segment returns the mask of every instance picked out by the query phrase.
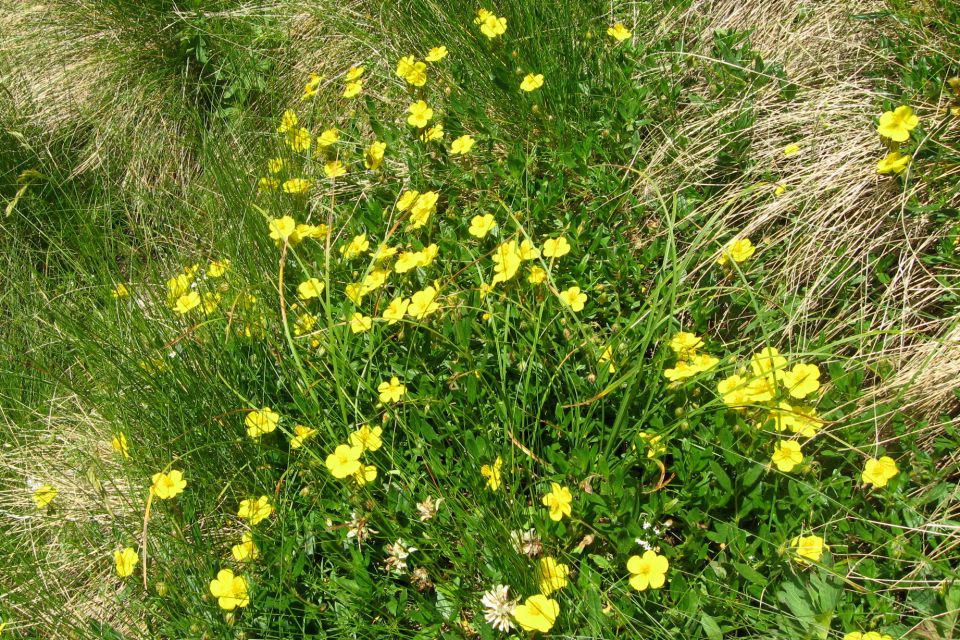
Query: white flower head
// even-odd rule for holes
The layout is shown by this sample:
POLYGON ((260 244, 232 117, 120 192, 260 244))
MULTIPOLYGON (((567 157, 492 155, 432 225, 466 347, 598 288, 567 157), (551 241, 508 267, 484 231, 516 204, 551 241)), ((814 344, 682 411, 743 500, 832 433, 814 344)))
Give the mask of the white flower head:
POLYGON ((494 629, 503 632, 508 632, 514 628, 512 613, 519 599, 511 599, 509 595, 509 585, 495 585, 492 589, 484 593, 481 602, 485 608, 484 618, 494 629))

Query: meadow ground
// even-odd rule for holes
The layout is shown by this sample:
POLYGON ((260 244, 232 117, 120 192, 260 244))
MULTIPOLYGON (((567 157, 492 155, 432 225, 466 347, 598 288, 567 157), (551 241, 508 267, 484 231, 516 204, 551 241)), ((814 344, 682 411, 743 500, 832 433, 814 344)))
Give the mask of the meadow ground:
POLYGON ((605 3, 592 0, 498 0, 497 5, 419 0, 390 4, 358 0, 0 0, 0 445, 0 638, 555 638, 947 640, 960 636, 960 393, 960 8, 950 0, 667 0, 605 3))

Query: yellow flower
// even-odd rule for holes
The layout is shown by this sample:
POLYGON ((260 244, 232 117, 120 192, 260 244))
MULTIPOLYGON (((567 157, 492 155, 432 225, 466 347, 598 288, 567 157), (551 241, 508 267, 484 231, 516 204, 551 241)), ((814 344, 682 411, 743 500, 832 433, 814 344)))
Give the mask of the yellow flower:
POLYGON ((559 258, 569 253, 572 248, 564 236, 547 239, 543 244, 543 256, 551 258, 559 258))
POLYGON ((747 383, 746 390, 747 399, 751 403, 763 403, 772 400, 776 391, 775 380, 771 377, 764 377, 762 378, 754 378, 747 383))
POLYGON ((541 87, 544 82, 544 78, 543 74, 527 74, 524 78, 520 85, 521 90, 527 92, 531 92, 541 87))
POLYGON ((307 333, 313 330, 318 320, 317 316, 310 313, 305 313, 296 318, 294 331, 295 335, 299 336, 307 333))
POLYGON ((431 215, 436 209, 436 205, 439 197, 439 193, 435 191, 429 191, 419 195, 413 204, 410 209, 410 229, 418 229, 427 223, 431 215))
POLYGON ((420 141, 427 142, 434 141, 442 139, 444 136, 444 129, 442 123, 438 123, 433 126, 422 133, 420 137, 420 141))
POLYGON ((259 557, 259 549, 253 539, 251 531, 244 531, 241 536, 241 543, 231 546, 231 553, 235 560, 240 563, 255 560, 259 557))
POLYGON ((783 152, 785 157, 788 157, 796 154, 801 151, 801 147, 797 144, 789 144, 784 148, 783 152))
POLYGON ((397 65, 396 72, 397 76, 403 79, 410 84, 417 86, 423 86, 426 82, 426 64, 416 60, 413 55, 402 57, 397 65))
POLYGON ((781 196, 786 193, 788 187, 784 184, 781 183, 776 185, 774 191, 774 195, 777 197, 781 196))
POLYGON ((358 446, 350 446, 345 444, 341 444, 336 448, 334 452, 327 456, 325 464, 335 478, 342 479, 353 475, 359 470, 361 465, 359 459, 363 452, 363 448, 358 446))
POLYGON ((362 90, 363 86, 363 80, 358 80, 356 81, 346 83, 342 96, 345 98, 353 98, 360 94, 362 90))
POLYGON ((350 325, 351 329, 354 334, 361 333, 368 331, 372 328, 372 317, 366 316, 359 312, 355 312, 350 321, 350 325))
POLYGON ((120 454, 125 458, 129 458, 129 451, 126 437, 124 433, 121 432, 112 438, 111 445, 114 451, 120 454))
POLYGON ((333 179, 344 175, 348 172, 343 162, 336 160, 329 160, 324 165, 324 172, 327 177, 333 179))
POLYGON ((295 130, 293 129, 289 130, 286 135, 285 140, 286 143, 293 151, 300 152, 309 150, 311 146, 311 136, 309 131, 303 127, 295 130))
POLYGON ((170 499, 181 493, 185 488, 187 483, 183 477, 182 472, 178 470, 172 470, 166 473, 157 473, 152 476, 152 485, 150 489, 151 493, 160 499, 170 499))
POLYGON ((779 375, 784 386, 792 397, 799 399, 803 399, 810 394, 816 392, 820 387, 819 376, 820 378, 820 370, 816 365, 804 364, 801 363, 794 366, 792 370, 788 371, 784 370, 779 375))
POLYGON ((388 325, 392 325, 401 320, 406 314, 407 309, 410 303, 409 299, 401 297, 397 297, 391 301, 387 308, 382 314, 382 318, 387 321, 388 325))
POLYGON ((359 305, 361 302, 364 295, 365 295, 362 283, 350 283, 345 288, 344 292, 347 298, 355 304, 359 305))
POLYGON ((718 358, 705 354, 697 354, 688 362, 689 366, 697 373, 708 371, 717 365, 720 360, 718 358))
POLYGON ((909 164, 912 158, 911 154, 903 154, 897 150, 889 153, 877 163, 877 172, 882 175, 889 174, 898 174, 904 171, 909 164))
POLYGON ((434 261, 438 254, 439 248, 437 244, 432 243, 419 252, 419 261, 418 266, 423 267, 427 267, 434 261))
POLYGON ((417 128, 424 128, 433 116, 433 111, 424 100, 420 100, 411 104, 408 108, 409 115, 407 119, 408 124, 417 128))
MULTIPOLYGON (((782 378, 785 373, 785 369, 787 365, 786 357, 781 356, 777 348, 771 347, 765 347, 760 351, 752 355, 750 361, 751 370, 756 377, 771 377, 782 378)), ((819 371, 816 376, 819 377, 819 371)))
POLYGON ((725 265, 731 260, 737 263, 741 263, 747 260, 754 255, 756 248, 748 238, 734 240, 724 248, 717 262, 721 265, 725 265))
POLYGON ((206 271, 207 278, 218 278, 223 276, 231 268, 231 262, 228 258, 223 260, 211 261, 206 271))
POLYGON ((179 297, 174 306, 174 310, 178 313, 185 314, 197 307, 201 304, 202 299, 199 293, 195 291, 190 291, 190 292, 179 297))
POLYGON ((488 14, 485 18, 480 26, 481 32, 488 38, 492 39, 505 33, 507 26, 507 21, 505 17, 498 17, 492 14, 488 14))
POLYGON ((376 426, 371 429, 368 425, 364 425, 349 435, 349 442, 351 446, 360 446, 366 451, 372 452, 378 450, 382 445, 382 427, 376 426))
POLYGON ((468 154, 476 142, 470 135, 463 135, 453 141, 450 148, 450 153, 455 154, 464 155, 468 154))
POLYGON ((425 85, 427 80, 426 68, 426 64, 420 61, 416 61, 413 66, 409 74, 404 79, 410 84, 414 86, 421 87, 425 85))
POLYGON ((121 550, 115 550, 113 554, 116 572, 119 577, 128 577, 134 572, 134 568, 139 559, 137 553, 133 548, 128 547, 121 550))
POLYGON ((118 283, 115 288, 111 291, 113 297, 118 299, 128 297, 129 295, 129 291, 127 287, 122 283, 118 283))
POLYGON ((313 436, 317 433, 318 430, 299 424, 294 426, 294 436, 290 440, 290 447, 293 449, 297 449, 302 447, 305 441, 313 436))
POLYGON ((381 262, 392 257, 397 253, 397 249, 394 247, 390 247, 385 244, 381 244, 375 251, 372 257, 375 262, 381 262))
MULTIPOLYGON (((773 420, 775 430, 781 432, 793 427, 796 417, 795 411, 789 403, 781 401, 776 407, 770 407, 766 420, 773 420)), ((761 422, 757 424, 757 428, 762 428, 765 424, 761 422)))
POLYGON ((878 632, 871 631, 866 633, 856 632, 851 632, 844 635, 843 640, 894 640, 889 634, 881 634, 878 632))
POLYGON ((616 369, 615 365, 612 361, 613 351, 611 346, 607 345, 602 353, 598 359, 598 364, 608 363, 608 370, 610 374, 615 373, 616 369))
POLYGON ((268 161, 268 172, 275 174, 279 172, 284 168, 285 164, 285 160, 280 157, 276 157, 278 158, 273 158, 268 161))
POLYGON ((574 312, 578 312, 582 311, 587 300, 587 295, 581 292, 580 288, 577 286, 572 286, 566 290, 559 292, 559 299, 574 312))
POLYGON ((626 28, 623 24, 618 22, 607 29, 607 34, 619 42, 622 42, 630 38, 632 34, 630 30, 626 28))
POLYGON ((304 91, 301 99, 306 100, 312 98, 317 94, 320 82, 325 78, 315 73, 310 73, 308 82, 304 85, 304 91))
POLYGON ((555 482, 551 482, 551 491, 542 497, 542 504, 549 508, 549 516, 552 521, 560 521, 564 515, 571 516, 572 512, 572 495, 569 489, 555 482))
POLYGON ((556 600, 551 599, 544 595, 538 594, 526 599, 525 603, 515 607, 512 615, 521 628, 528 631, 538 631, 546 633, 552 628, 559 613, 559 605, 556 600))
POLYGON ((318 147, 323 148, 329 147, 339 141, 340 138, 338 129, 334 128, 329 128, 331 129, 324 130, 321 135, 317 139, 317 143, 318 147))
POLYGON ((353 480, 356 482, 357 486, 363 486, 369 482, 371 482, 377 478, 377 468, 373 465, 361 465, 357 472, 353 473, 353 480))
POLYGON ((538 266, 534 266, 530 268, 530 271, 527 278, 527 280, 529 283, 534 285, 543 283, 546 279, 547 274, 545 270, 538 266))
POLYGON ((284 217, 271 219, 269 224, 270 238, 279 243, 288 239, 294 232, 296 228, 296 222, 292 217, 288 216, 282 216, 284 217))
POLYGON ((299 121, 296 113, 290 110, 287 110, 282 114, 280 124, 277 129, 277 133, 284 133, 291 130, 298 125, 299 121))
POLYGON ((647 446, 646 458, 653 459, 665 453, 666 451, 666 445, 663 441, 663 436, 658 434, 652 434, 644 432, 638 433, 638 438, 644 442, 647 446))
POLYGON ((750 399, 747 393, 747 381, 739 375, 734 374, 719 382, 717 389, 725 404, 732 407, 741 407, 749 403, 750 399))
POLYGON ((241 501, 239 507, 237 515, 242 519, 248 520, 251 526, 256 525, 270 516, 273 512, 274 508, 270 502, 268 496, 264 495, 256 499, 246 499, 241 501))
POLYGON ((245 419, 245 424, 247 432, 250 437, 256 438, 269 433, 276 429, 280 419, 280 415, 272 410, 269 406, 261 409, 252 411, 248 413, 245 419))
POLYGON ((663 587, 665 583, 665 576, 669 566, 668 558, 658 555, 654 550, 646 550, 642 556, 634 555, 629 558, 626 567, 630 575, 629 582, 632 588, 642 592, 648 588, 657 589, 663 587))
POLYGON ((308 180, 300 178, 292 178, 282 183, 282 189, 285 193, 298 194, 306 193, 311 188, 311 182, 308 180))
POLYGON ((401 212, 406 210, 411 207, 420 195, 419 191, 413 190, 406 190, 399 197, 396 204, 396 209, 401 212))
MULTIPOLYGON (((808 438, 814 437, 823 423, 819 418, 815 408, 794 406, 792 409, 792 419, 788 426, 795 433, 808 438)), ((779 403, 782 408, 787 403, 779 403)))
POLYGON ((57 489, 48 484, 44 484, 33 491, 33 497, 35 504, 38 509, 46 508, 56 497, 58 493, 57 489))
POLYGON ((777 442, 771 458, 771 462, 776 465, 779 470, 783 472, 789 472, 793 470, 795 466, 799 465, 802 461, 804 457, 802 453, 800 444, 793 440, 777 442))
POLYGON ((352 239, 346 246, 340 247, 340 251, 345 259, 351 259, 362 254, 367 252, 369 249, 369 241, 368 241, 365 233, 354 236, 352 239))
POLYGON ((479 215, 472 218, 468 233, 473 236, 479 238, 484 238, 496 225, 495 217, 491 214, 487 214, 482 216, 479 215))
POLYGON ((298 295, 303 300, 308 300, 314 298, 318 298, 321 296, 325 286, 325 283, 316 278, 310 278, 298 285, 298 295))
POLYGON ((673 336, 668 345, 678 358, 687 359, 693 356, 697 350, 701 348, 704 343, 702 339, 693 333, 681 331, 673 336))
POLYGON ((899 473, 895 461, 886 455, 878 459, 871 458, 866 461, 864 469, 861 475, 862 481, 867 484, 871 484, 878 488, 885 487, 890 479, 891 479, 899 473))
POLYGON ((904 142, 908 140, 911 132, 919 123, 919 119, 913 112, 912 108, 908 106, 899 106, 893 111, 884 112, 880 117, 877 132, 881 135, 895 142, 904 142))
POLYGON ((494 253, 492 258, 495 264, 494 269, 495 274, 492 281, 494 285, 495 283, 508 281, 515 276, 521 264, 521 259, 516 240, 511 240, 498 246, 494 253))
POLYGON ((365 67, 361 65, 355 65, 350 67, 350 68, 345 75, 345 81, 349 82, 357 80, 363 75, 365 71, 365 67))
POLYGON ((444 46, 432 47, 425 57, 425 61, 432 63, 439 62, 448 55, 448 49, 444 46))
POLYGON ((376 268, 366 275, 361 283, 361 295, 366 295, 378 289, 384 285, 390 273, 389 270, 376 268))
POLYGON ((567 565, 559 563, 552 557, 547 556, 539 560, 539 569, 540 589, 542 594, 548 595, 565 587, 568 583, 569 568, 567 565))
POLYGON ((540 257, 541 253, 539 249, 537 249, 533 243, 525 239, 519 244, 519 253, 521 260, 526 261, 532 260, 540 257))
POLYGON ((206 292, 203 296, 203 310, 205 314, 211 314, 217 309, 222 298, 222 295, 218 293, 206 292))
POLYGON ((401 383, 397 377, 393 376, 388 383, 386 380, 378 385, 379 400, 384 403, 391 402, 399 402, 403 395, 405 394, 407 389, 405 385, 401 383))
POLYGON ((404 273, 418 267, 422 260, 422 256, 420 252, 409 252, 405 251, 399 255, 395 263, 394 268, 397 273, 404 273))
POLYGON ((323 224, 318 225, 304 224, 297 224, 289 239, 291 245, 295 245, 308 238, 320 239, 326 236, 327 232, 327 225, 323 224))
POLYGON ((365 151, 364 158, 364 164, 367 169, 373 171, 377 170, 382 163, 387 145, 385 142, 374 141, 365 151))
POLYGON ((498 456, 493 465, 482 465, 480 471, 481 475, 488 480, 486 482, 486 487, 493 491, 497 491, 501 485, 501 471, 503 463, 502 458, 498 456))
POLYGON ((440 305, 435 300, 438 293, 437 289, 433 286, 427 286, 427 287, 413 294, 407 311, 408 314, 416 319, 421 320, 432 314, 438 310, 440 305))
POLYGON ((258 181, 258 192, 266 191, 271 190, 276 190, 279 186, 279 182, 276 178, 270 177, 261 177, 258 181))
POLYGON ((794 560, 800 564, 807 564, 820 561, 825 550, 829 550, 829 548, 825 543, 824 539, 818 536, 813 535, 811 536, 799 536, 792 539, 789 544, 791 550, 795 552, 794 560))
POLYGON ((679 360, 674 367, 664 369, 664 376, 672 382, 674 382, 692 377, 698 373, 699 371, 686 360, 679 360))
POLYGON ((247 581, 243 577, 234 575, 230 569, 223 569, 218 572, 216 579, 210 582, 210 593, 218 599, 218 603, 221 608, 228 611, 248 606, 249 602, 247 581))

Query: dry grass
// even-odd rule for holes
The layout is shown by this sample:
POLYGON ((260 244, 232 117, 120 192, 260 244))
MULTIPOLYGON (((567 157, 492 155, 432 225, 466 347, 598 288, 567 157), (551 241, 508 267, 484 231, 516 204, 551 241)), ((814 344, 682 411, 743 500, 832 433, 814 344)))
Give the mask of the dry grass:
POLYGON ((51 637, 64 637, 68 630, 92 620, 111 623, 122 629, 137 625, 137 617, 125 609, 116 594, 122 586, 113 578, 110 559, 122 532, 136 530, 127 496, 138 493, 124 481, 125 475, 109 443, 112 436, 108 423, 89 410, 75 394, 55 395, 39 410, 30 414, 18 413, 16 420, 5 410, 0 418, 6 452, 0 470, 0 529, 5 537, 4 551, 15 554, 17 560, 0 562, 0 597, 7 615, 18 622, 14 633, 25 620, 51 637), (59 493, 46 510, 37 510, 32 499, 33 486, 53 481, 59 493))
MULTIPOLYGON (((953 393, 960 357, 957 317, 942 314, 938 302, 954 289, 945 284, 960 274, 934 270, 922 262, 923 253, 940 240, 942 231, 924 216, 905 213, 904 207, 909 198, 926 199, 921 183, 911 179, 902 191, 894 180, 876 174, 875 164, 886 152, 875 131, 878 98, 866 70, 878 62, 876 50, 868 43, 877 35, 848 16, 882 9, 884 2, 851 3, 841 0, 818 4, 814 11, 788 0, 743 3, 735 0, 702 0, 676 21, 689 22, 692 16, 709 16, 709 22, 689 55, 703 61, 708 58, 714 29, 749 30, 751 42, 767 62, 781 62, 789 79, 800 87, 794 100, 784 101, 774 82, 744 97, 743 103, 753 102, 755 125, 730 137, 717 134, 742 108, 736 104, 703 117, 693 106, 685 128, 671 138, 688 140, 681 149, 671 145, 669 136, 655 141, 637 157, 649 157, 648 178, 636 186, 643 193, 653 184, 702 184, 709 181, 719 152, 745 137, 749 139, 753 165, 719 197, 695 211, 697 217, 716 220, 729 237, 753 237, 766 267, 762 280, 754 283, 767 308, 782 309, 784 321, 770 339, 784 346, 801 347, 820 334, 841 345, 840 354, 869 363, 880 361, 894 365, 898 372, 870 391, 868 403, 898 399, 900 409, 908 409, 921 418, 933 418, 957 407, 953 393), (881 256, 895 256, 895 276, 884 285, 874 277, 874 265, 881 256), (801 153, 786 158, 783 149, 792 142, 801 145, 801 153), (782 196, 773 195, 777 183, 788 188, 782 196)), ((942 111, 942 104, 913 104, 920 117, 931 121, 942 111)), ((711 263, 703 263, 693 273, 701 277, 711 263)), ((708 248, 719 251, 723 235, 708 248)))

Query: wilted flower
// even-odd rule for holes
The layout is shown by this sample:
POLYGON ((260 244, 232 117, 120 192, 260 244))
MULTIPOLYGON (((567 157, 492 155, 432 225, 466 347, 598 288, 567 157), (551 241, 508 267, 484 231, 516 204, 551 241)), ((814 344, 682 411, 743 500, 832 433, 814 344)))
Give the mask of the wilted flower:
POLYGON ((359 546, 371 536, 380 532, 369 527, 369 519, 365 517, 359 517, 355 512, 351 514, 351 521, 347 523, 347 539, 355 538, 359 546))
POLYGON ((438 512, 439 505, 443 498, 434 500, 432 496, 428 496, 421 502, 416 505, 419 515, 420 521, 425 522, 431 520, 438 512))
POLYGON ((406 561, 410 554, 418 550, 414 547, 407 546, 402 539, 398 539, 395 543, 386 546, 385 549, 388 555, 385 561, 385 570, 395 573, 401 574, 406 571, 407 567, 406 561))

